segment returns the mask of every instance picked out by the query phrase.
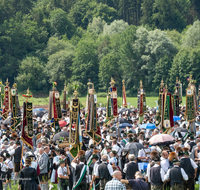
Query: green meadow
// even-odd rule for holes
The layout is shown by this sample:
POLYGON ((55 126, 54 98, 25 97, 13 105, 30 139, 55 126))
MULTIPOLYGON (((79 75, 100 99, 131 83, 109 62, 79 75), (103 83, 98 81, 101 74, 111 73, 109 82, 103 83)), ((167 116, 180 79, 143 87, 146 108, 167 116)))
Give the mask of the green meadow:
MULTIPOLYGON (((37 105, 48 105, 49 101, 49 99, 48 97, 44 98, 35 98, 33 96, 30 100, 36 108, 37 105)), ((156 102, 158 99, 158 97, 146 97, 146 103, 148 107, 156 107, 156 102)), ((137 107, 137 97, 127 97, 127 103, 129 108, 133 107, 137 107)), ((98 97, 97 95, 98 108, 99 106, 104 107, 106 106, 107 98, 105 97, 98 97)), ((85 107, 86 103, 86 97, 79 97, 79 99, 81 104, 81 108, 85 107)), ((25 101, 27 100, 23 97, 19 95, 19 99, 20 105, 21 107, 24 100, 25 101)), ((122 105, 122 97, 118 97, 118 107, 121 107, 122 105)), ((182 105, 185 105, 185 97, 183 97, 182 105)), ((62 104, 62 102, 63 96, 61 95, 60 99, 62 104)), ((69 100, 71 99, 70 97, 69 100)))

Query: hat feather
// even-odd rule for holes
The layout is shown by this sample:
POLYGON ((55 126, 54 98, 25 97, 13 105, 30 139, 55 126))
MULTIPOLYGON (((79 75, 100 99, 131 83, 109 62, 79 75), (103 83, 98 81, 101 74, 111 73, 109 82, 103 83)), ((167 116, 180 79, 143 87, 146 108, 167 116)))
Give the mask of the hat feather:
POLYGON ((169 155, 168 159, 170 160, 168 161, 172 161, 174 158, 178 159, 177 156, 176 152, 171 152, 169 155))
POLYGON ((151 159, 152 158, 157 156, 158 154, 158 152, 156 151, 152 151, 150 154, 151 159))
POLYGON ((94 150, 93 153, 93 155, 99 153, 99 150, 94 150))
POLYGON ((85 151, 84 150, 80 150, 78 153, 78 155, 79 157, 85 155, 85 151))
POLYGON ((176 148, 176 152, 178 152, 182 151, 182 146, 181 148, 180 146, 176 148))

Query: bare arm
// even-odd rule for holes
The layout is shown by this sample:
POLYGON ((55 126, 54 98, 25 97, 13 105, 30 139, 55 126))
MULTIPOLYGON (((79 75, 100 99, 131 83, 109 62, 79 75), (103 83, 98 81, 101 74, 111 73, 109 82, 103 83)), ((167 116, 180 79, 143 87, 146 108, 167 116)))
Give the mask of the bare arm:
POLYGON ((127 184, 129 184, 129 181, 127 180, 122 179, 121 182, 127 184))

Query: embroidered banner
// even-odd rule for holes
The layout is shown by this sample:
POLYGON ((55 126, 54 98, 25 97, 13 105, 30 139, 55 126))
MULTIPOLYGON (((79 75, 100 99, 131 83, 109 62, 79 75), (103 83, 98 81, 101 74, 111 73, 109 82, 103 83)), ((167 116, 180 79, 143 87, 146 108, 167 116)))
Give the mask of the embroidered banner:
POLYGON ((117 88, 116 87, 112 87, 112 99, 113 107, 112 105, 113 109, 113 117, 117 117, 118 115, 117 101, 117 88))

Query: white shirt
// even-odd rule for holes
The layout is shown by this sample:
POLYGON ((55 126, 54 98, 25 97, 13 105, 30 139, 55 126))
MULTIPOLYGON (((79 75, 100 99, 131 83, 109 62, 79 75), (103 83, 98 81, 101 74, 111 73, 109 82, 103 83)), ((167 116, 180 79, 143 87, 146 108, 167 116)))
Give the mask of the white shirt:
POLYGON ((170 164, 169 165, 169 160, 162 157, 161 158, 161 168, 164 170, 165 174, 166 174, 169 168, 170 164))
MULTIPOLYGON (((150 177, 150 170, 151 168, 149 163, 147 167, 147 172, 146 176, 148 177, 148 182, 151 182, 150 177)), ((160 169, 160 173, 162 181, 164 182, 164 178, 165 174, 163 169, 161 167, 160 169)), ((159 167, 159 165, 158 164, 154 164, 153 168, 154 167, 159 167)))
POLYGON ((94 175, 99 171, 97 171, 99 163, 98 165, 98 161, 96 161, 93 168, 93 175, 94 175))
POLYGON ((8 168, 8 166, 3 163, 0 163, 1 165, 1 170, 2 172, 6 172, 8 168))
MULTIPOLYGON (((138 158, 141 157, 149 157, 150 159, 150 155, 151 149, 149 146, 147 149, 143 149, 139 150, 138 154, 138 158)), ((145 159, 140 159, 143 161, 148 161, 145 159)))
POLYGON ((117 151, 117 155, 120 156, 121 155, 122 147, 119 147, 119 146, 115 144, 115 145, 112 146, 112 150, 116 150, 117 151))
MULTIPOLYGON (((10 151, 9 152, 10 155, 14 155, 15 153, 15 149, 13 149, 10 151)), ((17 146, 16 149, 19 147, 21 146, 17 146)))
POLYGON ((14 167, 13 163, 10 159, 6 159, 5 163, 7 164, 9 169, 13 169, 14 167))
MULTIPOLYGON (((107 168, 111 176, 113 175, 113 169, 111 165, 109 164, 107 164, 107 168)), ((98 167, 96 173, 94 173, 95 176, 99 176, 98 169, 98 167)), ((108 163, 106 162, 101 162, 104 163, 108 163)), ((98 166, 99 168, 99 165, 98 166)))
POLYGON ((65 176, 67 176, 67 168, 65 167, 62 168, 60 165, 57 171, 59 179, 60 177, 60 175, 65 176))
MULTIPOLYGON (((185 172, 183 168, 181 168, 181 172, 182 176, 186 182, 188 180, 188 176, 185 172)), ((170 169, 169 169, 164 177, 164 180, 168 180, 169 179, 170 169)), ((174 167, 179 167, 176 165, 174 165, 174 167)))

